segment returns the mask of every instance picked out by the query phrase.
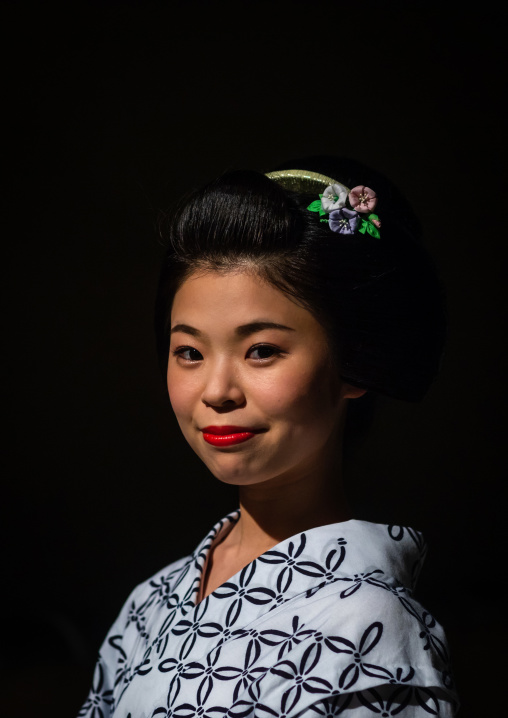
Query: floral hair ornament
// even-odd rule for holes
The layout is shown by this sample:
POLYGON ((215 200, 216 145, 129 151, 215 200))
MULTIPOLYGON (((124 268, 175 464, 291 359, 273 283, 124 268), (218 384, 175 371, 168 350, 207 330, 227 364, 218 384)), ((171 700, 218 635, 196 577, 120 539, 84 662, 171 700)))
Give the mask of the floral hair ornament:
POLYGON ((345 186, 333 179, 321 174, 305 170, 285 170, 268 173, 268 177, 276 181, 285 188, 297 192, 310 194, 314 191, 319 194, 319 198, 311 203, 307 209, 312 212, 319 213, 320 221, 329 223, 330 229, 335 232, 343 235, 368 234, 376 238, 380 237, 379 229, 381 225, 378 215, 373 213, 377 203, 377 194, 371 189, 363 185, 359 185, 350 190, 345 186), (328 214, 328 219, 322 217, 328 214))

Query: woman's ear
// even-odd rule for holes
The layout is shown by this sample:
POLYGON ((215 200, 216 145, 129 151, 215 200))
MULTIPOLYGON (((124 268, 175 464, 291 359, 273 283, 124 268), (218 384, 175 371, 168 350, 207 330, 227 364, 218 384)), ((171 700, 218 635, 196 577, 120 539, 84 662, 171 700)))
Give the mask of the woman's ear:
POLYGON ((360 397, 364 395, 368 390, 356 387, 344 382, 341 388, 341 394, 342 398, 347 399, 355 399, 360 397))

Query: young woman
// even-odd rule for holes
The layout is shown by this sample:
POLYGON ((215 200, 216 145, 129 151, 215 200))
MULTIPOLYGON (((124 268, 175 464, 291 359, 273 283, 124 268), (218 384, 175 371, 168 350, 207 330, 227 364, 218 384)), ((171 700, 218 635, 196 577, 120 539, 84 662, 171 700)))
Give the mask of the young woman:
POLYGON ((239 509, 217 522, 192 554, 172 564, 134 589, 101 648, 92 690, 79 716, 135 718, 154 716, 285 716, 454 716, 456 707, 445 637, 438 623, 411 595, 426 548, 421 534, 412 529, 356 520, 344 493, 341 470, 342 441, 349 402, 361 404, 372 391, 411 401, 421 399, 438 368, 444 334, 444 312, 440 287, 430 261, 418 242, 418 226, 406 202, 383 177, 350 161, 316 158, 292 163, 274 173, 230 172, 188 197, 166 221, 169 244, 160 279, 156 312, 158 348, 172 406, 186 440, 218 480, 239 486, 239 509))

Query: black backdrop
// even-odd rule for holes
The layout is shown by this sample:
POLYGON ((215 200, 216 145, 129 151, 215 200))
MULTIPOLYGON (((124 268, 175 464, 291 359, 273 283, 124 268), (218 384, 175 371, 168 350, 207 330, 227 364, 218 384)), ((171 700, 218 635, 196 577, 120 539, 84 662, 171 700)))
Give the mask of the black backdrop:
POLYGON ((347 154, 381 170, 399 184, 423 220, 427 245, 437 262, 449 294, 450 335, 441 375, 422 405, 381 401, 370 436, 348 463, 348 487, 359 518, 412 525, 425 533, 431 548, 420 582, 420 598, 448 629, 465 717, 501 713, 501 597, 497 588, 502 517, 500 495, 504 433, 505 372, 501 362, 505 240, 500 83, 502 32, 497 18, 425 4, 313 2, 188 3, 71 3, 61 8, 48 4, 4 3, 2 9, 5 43, 4 115, 10 122, 4 137, 9 163, 2 247, 6 265, 4 404, 7 413, 3 559, 7 602, 2 619, 3 700, 7 716, 74 716, 84 700, 101 640, 133 586, 173 560, 191 551, 217 519, 236 506, 236 492, 214 480, 183 445, 158 373, 152 331, 154 290, 162 252, 155 229, 156 214, 183 192, 232 167, 267 170, 289 157, 323 153, 347 154))

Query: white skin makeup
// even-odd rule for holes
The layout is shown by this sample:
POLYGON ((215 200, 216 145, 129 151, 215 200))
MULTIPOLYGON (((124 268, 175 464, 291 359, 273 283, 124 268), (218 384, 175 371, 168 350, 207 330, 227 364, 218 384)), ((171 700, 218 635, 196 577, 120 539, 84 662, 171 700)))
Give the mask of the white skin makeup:
POLYGON ((240 519, 216 550, 220 550, 221 563, 230 567, 221 573, 223 581, 258 556, 284 539, 314 527, 346 520, 352 516, 343 493, 341 475, 341 440, 347 400, 361 396, 364 391, 342 382, 334 365, 324 329, 310 312, 249 270, 195 272, 186 280, 175 295, 171 315, 171 340, 167 376, 171 404, 186 440, 217 479, 239 487, 240 519), (248 440, 226 446, 216 446, 205 441, 203 428, 231 426, 256 432, 248 440))

